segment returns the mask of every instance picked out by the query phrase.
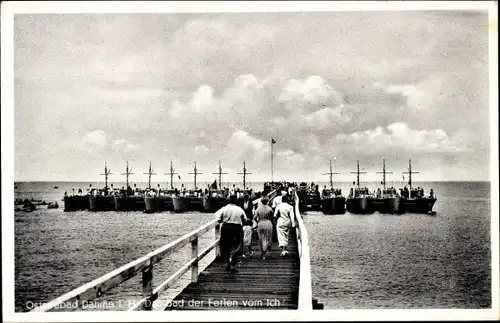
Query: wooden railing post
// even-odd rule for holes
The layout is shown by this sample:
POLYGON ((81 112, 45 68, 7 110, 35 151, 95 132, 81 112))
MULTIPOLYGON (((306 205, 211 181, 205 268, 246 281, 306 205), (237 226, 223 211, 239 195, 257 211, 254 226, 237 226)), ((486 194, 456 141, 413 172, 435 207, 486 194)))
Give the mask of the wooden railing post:
POLYGON ((199 269, 199 261, 209 254, 212 250, 217 249, 216 253, 219 254, 218 248, 219 234, 219 223, 214 219, 197 229, 133 261, 75 289, 53 300, 31 310, 33 312, 47 312, 69 302, 79 302, 92 300, 100 296, 107 291, 140 274, 142 275, 142 299, 134 305, 128 308, 129 311, 141 310, 152 310, 154 302, 162 292, 169 288, 185 274, 191 269, 193 282, 198 279, 199 269), (153 266, 161 260, 183 248, 191 243, 191 250, 190 260, 165 281, 153 290, 153 266), (198 253, 199 238, 215 228, 216 239, 206 248, 198 253))
MULTIPOLYGON (((143 297, 152 297, 153 287, 152 283, 153 279, 153 266, 150 262, 148 265, 146 265, 142 272, 142 281, 143 293, 143 297)), ((143 309, 147 311, 151 311, 152 309, 153 301, 151 300, 152 301, 148 301, 143 304, 143 309)))
POLYGON ((198 278, 198 259, 197 261, 198 255, 198 237, 196 236, 191 242, 191 260, 195 260, 195 261, 192 266, 191 271, 191 281, 193 282, 197 282, 198 278))
MULTIPOLYGON (((214 233, 214 241, 218 241, 216 240, 219 239, 220 235, 220 224, 218 224, 215 226, 214 233)), ((220 256, 220 244, 218 243, 215 248, 215 258, 219 258, 220 256)))

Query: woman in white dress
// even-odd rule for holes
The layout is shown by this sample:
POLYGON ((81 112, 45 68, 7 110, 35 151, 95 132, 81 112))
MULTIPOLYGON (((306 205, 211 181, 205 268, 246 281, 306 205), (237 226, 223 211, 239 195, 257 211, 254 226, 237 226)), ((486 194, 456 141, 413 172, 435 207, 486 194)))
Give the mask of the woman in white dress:
POLYGON ((287 248, 288 244, 288 240, 289 232, 291 228, 295 227, 295 214, 293 208, 288 202, 288 196, 282 196, 282 202, 275 208, 274 217, 278 219, 276 225, 277 229, 278 241, 280 247, 282 251, 280 256, 284 256, 288 254, 287 248))

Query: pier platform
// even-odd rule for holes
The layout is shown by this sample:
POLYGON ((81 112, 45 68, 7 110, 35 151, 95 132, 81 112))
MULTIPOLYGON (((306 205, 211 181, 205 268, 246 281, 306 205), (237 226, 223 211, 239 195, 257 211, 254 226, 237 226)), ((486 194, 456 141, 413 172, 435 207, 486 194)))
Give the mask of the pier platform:
MULTIPOLYGON (((280 248, 276 242, 272 243, 271 250, 263 260, 259 259, 260 251, 258 239, 253 239, 253 258, 241 258, 241 262, 237 265, 238 272, 229 272, 224 270, 225 265, 220 256, 220 224, 215 220, 210 221, 197 229, 135 260, 32 310, 32 312, 42 312, 51 311, 68 302, 77 302, 79 308, 86 302, 99 298, 110 290, 137 275, 142 275, 142 298, 134 303, 127 311, 152 311, 154 303, 164 291, 170 288, 189 271, 191 282, 170 302, 172 306, 161 309, 170 310, 295 310, 305 311, 322 308, 312 297, 311 276, 308 236, 299 208, 299 199, 294 191, 296 226, 290 230, 289 238, 288 255, 280 257, 280 248), (190 259, 166 280, 155 286, 153 284, 153 270, 156 264, 182 249, 188 244, 190 247, 190 259), (213 242, 203 250, 198 250, 199 238, 212 232, 213 242), (199 270, 199 261, 210 254, 213 258, 205 270, 199 270)), ((276 194, 276 190, 268 194, 271 200, 276 194)))
POLYGON ((253 240, 252 248, 254 255, 250 258, 242 258, 237 267, 238 272, 232 273, 225 270, 225 264, 221 259, 216 259, 199 274, 197 282, 190 283, 173 301, 171 305, 164 310, 223 310, 298 309, 299 280, 300 272, 300 259, 298 254, 295 230, 291 230, 289 237, 288 255, 280 256, 281 251, 277 242, 273 242, 271 249, 267 254, 265 259, 259 259, 260 255, 259 241, 253 240))

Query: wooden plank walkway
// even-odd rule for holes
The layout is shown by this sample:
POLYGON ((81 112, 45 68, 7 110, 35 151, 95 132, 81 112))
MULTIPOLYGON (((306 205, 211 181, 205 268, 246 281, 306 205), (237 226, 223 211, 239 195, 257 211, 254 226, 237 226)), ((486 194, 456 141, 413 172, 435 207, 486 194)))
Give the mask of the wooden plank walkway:
POLYGON ((233 273, 224 270, 225 264, 219 257, 199 274, 198 281, 190 283, 173 301, 165 310, 226 310, 230 309, 247 310, 272 309, 298 309, 298 299, 300 268, 300 262, 297 245, 296 232, 293 228, 289 236, 288 256, 280 256, 280 249, 277 242, 272 243, 271 251, 266 255, 266 260, 259 259, 260 255, 259 241, 254 237, 252 247, 254 254, 252 258, 242 259, 237 268, 239 272, 233 273))
MULTIPOLYGON (((170 288, 186 273, 191 272, 191 283, 172 301, 166 310, 217 310, 238 309, 242 310, 275 309, 298 309, 305 311, 322 308, 312 297, 308 235, 299 210, 297 197, 294 193, 296 199, 294 210, 297 217, 297 228, 290 231, 289 242, 289 255, 280 257, 280 250, 276 242, 272 242, 272 249, 264 260, 259 259, 260 253, 257 237, 253 239, 254 257, 241 260, 237 267, 239 272, 233 273, 224 270, 225 265, 219 257, 199 274, 198 265, 200 260, 210 254, 213 249, 219 255, 220 225, 215 219, 163 246, 90 282, 83 285, 49 302, 34 308, 31 312, 46 312, 51 311, 69 302, 75 302, 79 309, 83 309, 85 302, 99 298, 108 291, 137 275, 142 275, 142 298, 129 307, 127 311, 153 310, 153 304, 164 291, 170 288), (153 274, 156 264, 187 245, 191 245, 191 258, 166 280, 153 287, 153 274), (198 250, 198 239, 212 231, 213 242, 203 250, 198 250)), ((275 191, 268 195, 274 195, 275 191)))

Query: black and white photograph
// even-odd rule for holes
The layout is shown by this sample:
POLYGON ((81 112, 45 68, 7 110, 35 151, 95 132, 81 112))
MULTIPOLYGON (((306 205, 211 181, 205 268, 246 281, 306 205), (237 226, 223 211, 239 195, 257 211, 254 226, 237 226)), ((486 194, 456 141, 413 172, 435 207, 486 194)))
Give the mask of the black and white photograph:
POLYGON ((2 1, 2 296, 5 322, 125 320, 143 321, 308 320, 437 320, 448 319, 491 320, 499 318, 498 177, 498 38, 497 1, 404 2, 400 1, 197 2, 181 1, 24 2, 2 1))

